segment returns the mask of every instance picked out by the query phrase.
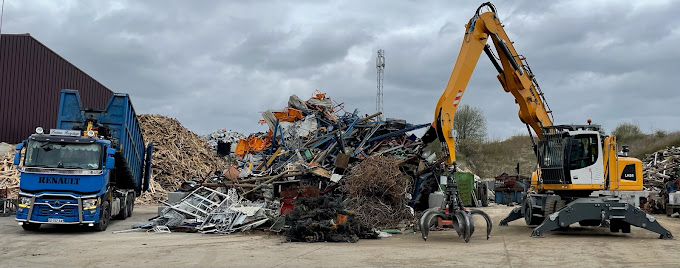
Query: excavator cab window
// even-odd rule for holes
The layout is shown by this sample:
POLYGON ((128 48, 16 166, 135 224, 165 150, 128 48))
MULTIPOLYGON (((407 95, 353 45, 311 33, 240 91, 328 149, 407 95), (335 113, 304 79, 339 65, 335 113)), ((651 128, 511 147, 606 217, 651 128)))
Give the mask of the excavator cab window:
POLYGON ((580 134, 573 137, 570 142, 569 152, 567 155, 569 158, 568 162, 569 164, 570 170, 572 170, 584 168, 594 164, 598 158, 598 142, 596 134, 580 134))

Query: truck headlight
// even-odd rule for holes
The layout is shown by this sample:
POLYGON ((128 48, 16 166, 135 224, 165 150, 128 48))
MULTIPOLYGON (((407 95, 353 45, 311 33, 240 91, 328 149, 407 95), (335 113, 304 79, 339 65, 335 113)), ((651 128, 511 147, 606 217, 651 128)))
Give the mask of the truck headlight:
POLYGON ((30 208, 31 206, 31 199, 30 197, 20 196, 18 202, 18 206, 24 208, 30 208))
POLYGON ((91 199, 85 199, 82 201, 82 205, 84 210, 95 209, 96 209, 99 202, 98 203, 99 199, 97 198, 93 198, 91 199))

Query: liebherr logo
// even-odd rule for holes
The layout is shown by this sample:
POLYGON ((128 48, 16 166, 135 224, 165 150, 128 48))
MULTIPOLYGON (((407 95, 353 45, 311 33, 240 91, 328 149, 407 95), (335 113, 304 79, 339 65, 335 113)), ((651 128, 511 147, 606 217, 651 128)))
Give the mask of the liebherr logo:
POLYGON ((60 177, 62 178, 46 177, 39 177, 38 183, 55 184, 79 184, 79 182, 80 178, 68 178, 60 177))

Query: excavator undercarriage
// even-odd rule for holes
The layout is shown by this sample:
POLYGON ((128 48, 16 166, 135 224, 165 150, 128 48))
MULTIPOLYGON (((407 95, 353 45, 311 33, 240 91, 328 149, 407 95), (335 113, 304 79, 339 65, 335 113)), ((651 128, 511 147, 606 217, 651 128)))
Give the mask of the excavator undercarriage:
POLYGON ((510 214, 500 222, 499 226, 507 226, 509 222, 524 218, 527 225, 538 225, 533 230, 531 237, 542 237, 544 233, 555 230, 566 230, 570 225, 578 223, 582 226, 590 226, 607 227, 613 232, 630 233, 631 225, 658 233, 660 239, 673 239, 672 233, 660 225, 656 219, 639 208, 622 201, 616 197, 578 197, 560 209, 559 204, 563 202, 558 195, 533 194, 526 197, 521 207, 514 208, 510 214), (550 212, 556 207, 556 211, 550 212), (549 209, 551 205, 555 207, 549 209))

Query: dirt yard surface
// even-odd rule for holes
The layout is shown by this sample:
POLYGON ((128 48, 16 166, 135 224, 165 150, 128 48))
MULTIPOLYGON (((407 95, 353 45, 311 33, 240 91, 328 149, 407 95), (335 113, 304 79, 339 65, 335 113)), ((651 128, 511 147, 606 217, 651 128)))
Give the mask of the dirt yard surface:
MULTIPOLYGON (((248 234, 222 235, 208 235, 192 233, 152 234, 136 232, 114 234, 112 231, 129 229, 132 224, 144 222, 156 214, 156 207, 137 207, 133 217, 124 221, 113 221, 106 232, 90 232, 65 228, 55 228, 43 227, 39 232, 27 232, 17 225, 12 217, 0 218, 0 266, 5 267, 284 267, 351 267, 382 266, 435 267, 448 266, 479 267, 543 267, 550 266, 575 267, 680 267, 679 240, 659 240, 657 234, 633 227, 630 234, 610 233, 608 229, 574 227, 570 231, 549 233, 543 238, 530 238, 531 229, 518 220, 505 227, 494 226, 490 240, 484 240, 484 222, 480 219, 471 241, 467 244, 452 231, 431 232, 429 240, 424 242, 419 234, 398 235, 378 240, 362 240, 357 243, 285 243, 283 237, 259 232, 248 234)), ((512 209, 505 206, 494 206, 483 209, 489 213, 496 225, 512 209)), ((680 220, 659 215, 657 219, 677 237, 680 233, 680 220)))

